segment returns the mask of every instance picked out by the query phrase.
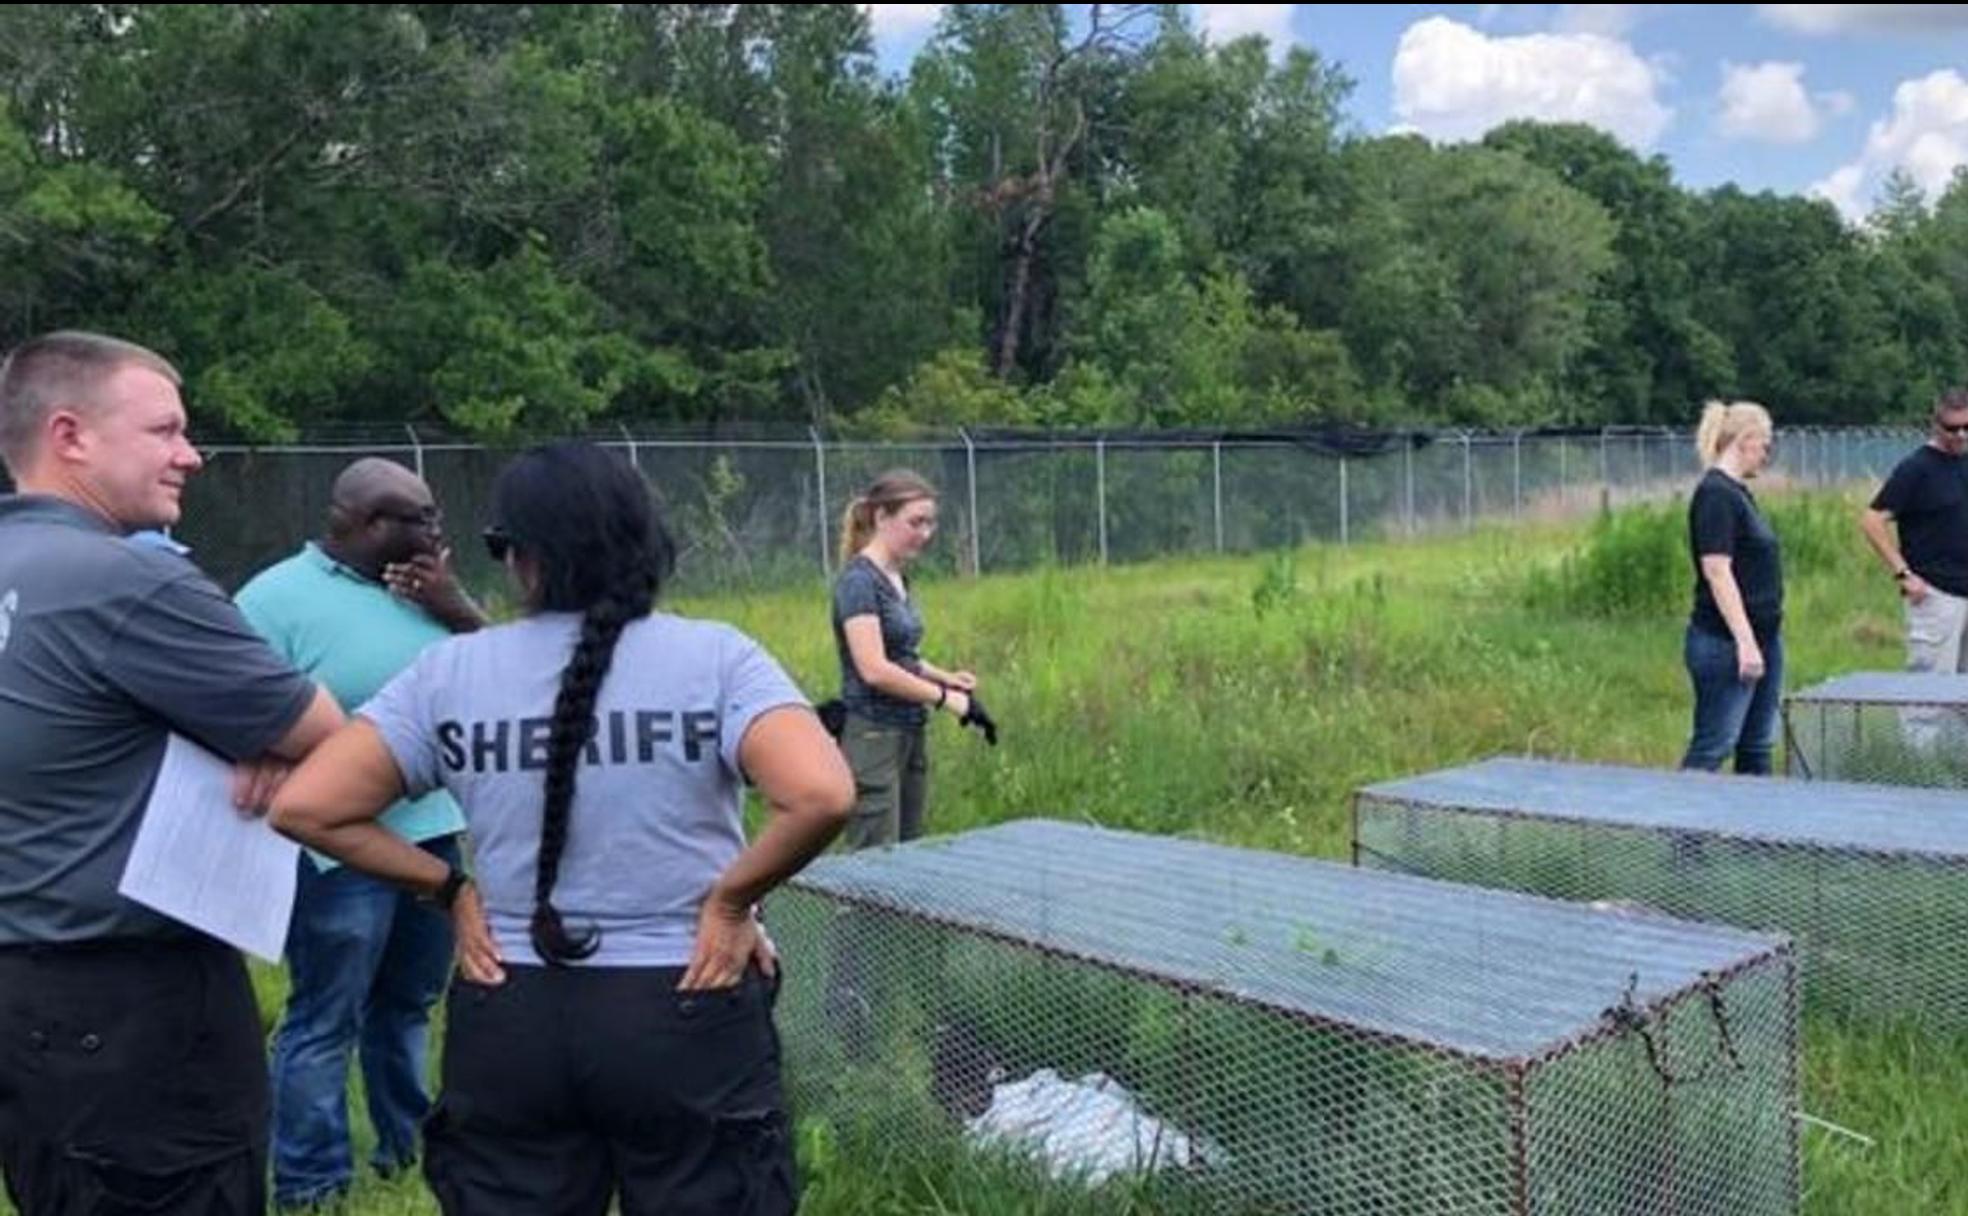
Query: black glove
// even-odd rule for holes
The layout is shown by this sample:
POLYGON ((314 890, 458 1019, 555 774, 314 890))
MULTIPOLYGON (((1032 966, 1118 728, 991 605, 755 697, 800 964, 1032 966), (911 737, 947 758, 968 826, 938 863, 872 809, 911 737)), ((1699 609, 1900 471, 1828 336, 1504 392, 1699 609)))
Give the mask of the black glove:
POLYGON ((846 722, 847 710, 843 701, 837 697, 820 703, 813 708, 827 732, 837 740, 841 737, 846 722))
POLYGON ((983 735, 988 745, 995 747, 998 741, 998 726, 974 692, 968 694, 969 700, 966 712, 959 720, 959 725, 977 728, 983 735))

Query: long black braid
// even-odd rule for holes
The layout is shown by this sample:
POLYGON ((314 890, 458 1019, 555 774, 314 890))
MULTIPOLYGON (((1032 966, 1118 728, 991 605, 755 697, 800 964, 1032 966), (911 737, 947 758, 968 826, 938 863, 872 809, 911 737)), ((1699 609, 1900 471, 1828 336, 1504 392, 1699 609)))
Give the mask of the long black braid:
POLYGON ((640 475, 619 457, 588 443, 561 443, 528 452, 502 473, 496 495, 496 514, 520 558, 534 564, 535 582, 530 607, 537 611, 577 611, 582 614, 579 637, 561 677, 549 734, 541 832, 530 933, 535 949, 547 963, 559 965, 587 957, 599 946, 600 934, 593 926, 571 934, 551 899, 568 836, 582 753, 595 731, 595 708, 623 630, 649 613, 674 555, 640 475))

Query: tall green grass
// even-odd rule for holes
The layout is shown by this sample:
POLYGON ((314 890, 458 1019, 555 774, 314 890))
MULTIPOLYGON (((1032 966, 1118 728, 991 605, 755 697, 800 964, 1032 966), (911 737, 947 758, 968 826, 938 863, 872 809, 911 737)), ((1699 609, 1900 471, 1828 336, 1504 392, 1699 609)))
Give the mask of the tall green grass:
MULTIPOLYGON (((930 827, 943 832, 1038 814, 1337 858, 1346 853, 1348 793, 1361 784, 1503 752, 1666 765, 1678 759, 1689 723, 1689 694, 1678 656, 1691 583, 1682 507, 1627 510, 1581 527, 1543 525, 1410 543, 1304 548, 1289 556, 1163 562, 1115 569, 1049 569, 978 581, 932 580, 921 587, 932 660, 975 670, 1004 735, 995 751, 943 718, 932 727, 930 827)), ((1817 1216, 1876 1216, 1968 1212, 1968 1043, 1935 1041, 1901 1030, 1812 1025, 1807 1036, 1805 1110, 1873 1139, 1873 1145, 1811 1127, 1805 1131, 1807 1211, 1817 1216)), ((874 1143, 811 1121, 799 1133, 808 1212, 824 1215, 1174 1212, 1151 1184, 1079 1196, 1047 1190, 1017 1161, 969 1157, 940 1144, 874 1143)), ((1842 671, 1899 665, 1899 616, 1890 585, 1869 568, 1853 523, 1855 500, 1769 498, 1787 561, 1789 684, 1794 688, 1842 671)), ((763 640, 817 698, 838 685, 823 585, 802 590, 688 602, 677 609, 731 620, 763 640)), ((364 1182, 347 1211, 357 1216, 435 1211, 416 1184, 364 1182)))

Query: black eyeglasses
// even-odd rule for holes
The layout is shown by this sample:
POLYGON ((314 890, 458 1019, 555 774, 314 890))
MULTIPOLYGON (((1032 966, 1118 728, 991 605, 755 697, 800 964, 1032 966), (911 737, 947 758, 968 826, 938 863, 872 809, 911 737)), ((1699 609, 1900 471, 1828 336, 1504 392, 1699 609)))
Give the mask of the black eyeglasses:
POLYGON ((437 531, 442 525, 442 512, 435 507, 413 512, 402 512, 386 510, 379 510, 373 513, 373 517, 388 519, 410 527, 431 531, 437 531))
POLYGON ((1956 425, 1937 424, 1937 428, 1940 432, 1959 437, 1968 437, 1968 423, 1956 425))
POLYGON ((506 560, 513 547, 512 539, 502 527, 495 524, 485 528, 481 535, 488 555, 493 562, 502 563, 506 560))

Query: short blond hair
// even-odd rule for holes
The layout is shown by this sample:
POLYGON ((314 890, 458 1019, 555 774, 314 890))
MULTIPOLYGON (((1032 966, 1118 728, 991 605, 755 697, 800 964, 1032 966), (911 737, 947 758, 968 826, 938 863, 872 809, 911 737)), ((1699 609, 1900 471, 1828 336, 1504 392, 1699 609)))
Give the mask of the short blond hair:
POLYGON ((1721 402, 1711 400, 1705 405, 1696 433, 1696 449, 1703 467, 1712 466, 1728 448, 1745 435, 1758 432, 1768 435, 1773 434, 1773 423, 1767 410, 1760 404, 1748 401, 1721 402))
POLYGON ((55 331, 28 340, 13 350, 0 365, 0 457, 17 474, 33 456, 39 432, 50 411, 63 404, 92 408, 104 381, 124 367, 139 366, 164 376, 175 386, 183 384, 178 370, 167 360, 142 345, 87 331, 55 331))

